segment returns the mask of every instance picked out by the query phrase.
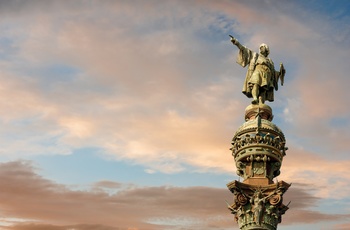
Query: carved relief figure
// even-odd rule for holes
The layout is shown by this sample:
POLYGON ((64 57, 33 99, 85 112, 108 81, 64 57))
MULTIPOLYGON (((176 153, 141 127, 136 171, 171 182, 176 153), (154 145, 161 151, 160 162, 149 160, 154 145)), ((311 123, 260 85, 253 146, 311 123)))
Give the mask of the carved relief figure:
POLYGON ((264 207, 267 197, 263 197, 263 195, 261 191, 257 190, 251 198, 250 203, 251 201, 252 206, 252 210, 254 214, 254 221, 259 225, 261 225, 264 211, 264 207))

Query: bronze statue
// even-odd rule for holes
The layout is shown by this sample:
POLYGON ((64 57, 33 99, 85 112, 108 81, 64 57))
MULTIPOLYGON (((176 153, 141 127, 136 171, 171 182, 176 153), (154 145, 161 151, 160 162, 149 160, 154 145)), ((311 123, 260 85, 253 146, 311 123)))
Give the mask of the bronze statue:
POLYGON ((283 85, 285 72, 286 72, 282 63, 280 65, 280 70, 275 72, 274 64, 272 60, 268 56, 270 52, 268 47, 265 43, 261 44, 259 49, 260 53, 259 54, 252 51, 246 47, 240 44, 237 39, 230 35, 231 39, 231 42, 239 48, 239 53, 237 59, 237 63, 244 67, 248 66, 248 68, 242 92, 249 98, 253 98, 252 104, 258 104, 259 102, 263 103, 267 100, 271 102, 274 101, 274 88, 277 92, 278 88, 278 80, 281 79, 281 85, 283 85))
POLYGON ((291 185, 283 181, 278 181, 274 182, 274 180, 280 173, 283 158, 286 154, 286 140, 282 131, 272 122, 273 116, 271 107, 264 102, 267 101, 274 101, 274 91, 278 89, 279 80, 283 86, 286 70, 281 62, 279 71, 275 71, 274 63, 268 56, 270 52, 269 47, 265 44, 261 44, 259 52, 255 53, 246 47, 240 44, 237 39, 231 36, 231 42, 239 48, 237 63, 248 69, 243 87, 243 93, 249 98, 253 98, 252 103, 246 107, 244 116, 245 122, 238 129, 235 133, 231 143, 232 156, 234 157, 237 171, 237 175, 243 178, 242 182, 235 180, 226 185, 233 194, 233 205, 227 203, 227 207, 233 215, 241 230, 276 230, 278 225, 282 220, 282 215, 289 209, 288 205, 283 205, 283 195, 291 185))

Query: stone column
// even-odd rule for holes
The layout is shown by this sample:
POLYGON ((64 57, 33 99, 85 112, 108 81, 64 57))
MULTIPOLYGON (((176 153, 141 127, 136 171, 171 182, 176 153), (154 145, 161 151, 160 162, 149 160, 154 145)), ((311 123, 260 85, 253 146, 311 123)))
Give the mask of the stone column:
POLYGON ((283 158, 286 154, 287 149, 285 145, 286 141, 283 133, 272 121, 273 117, 272 110, 268 105, 261 103, 257 104, 252 104, 247 107, 245 111, 245 123, 235 132, 232 142, 232 154, 235 160, 238 175, 243 178, 243 182, 233 181, 227 184, 227 186, 234 196, 234 203, 227 206, 234 216, 241 230, 276 230, 278 225, 281 221, 281 217, 288 209, 288 205, 283 205, 283 195, 291 185, 283 181, 274 182, 274 178, 280 174, 280 170, 283 158))

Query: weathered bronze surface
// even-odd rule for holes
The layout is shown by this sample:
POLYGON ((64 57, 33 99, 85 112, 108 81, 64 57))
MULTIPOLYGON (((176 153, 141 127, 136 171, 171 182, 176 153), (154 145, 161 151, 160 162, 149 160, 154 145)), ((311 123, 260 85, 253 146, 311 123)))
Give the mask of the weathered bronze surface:
POLYGON ((226 185, 234 195, 234 203, 227 208, 235 215, 235 219, 242 230, 249 230, 253 229, 260 230, 273 230, 277 229, 277 225, 281 222, 281 216, 288 210, 288 206, 283 204, 283 195, 290 186, 291 185, 282 181, 275 184, 264 186, 241 183, 237 181, 234 181, 226 185))
POLYGON ((274 101, 274 91, 277 87, 278 79, 283 84, 285 72, 283 65, 280 66, 280 71, 275 71, 272 60, 267 58, 269 51, 267 45, 262 45, 258 55, 240 44, 236 39, 231 36, 231 41, 240 49, 238 61, 243 67, 249 65, 248 70, 243 88, 243 93, 253 98, 252 104, 246 107, 244 117, 245 122, 238 128, 233 137, 231 150, 234 157, 238 175, 243 178, 243 182, 233 181, 227 184, 227 186, 234 196, 234 204, 228 204, 228 208, 234 216, 241 230, 276 230, 278 223, 281 223, 281 217, 288 209, 288 205, 283 205, 283 195, 291 185, 283 181, 274 182, 274 178, 280 175, 280 170, 282 162, 287 150, 285 137, 282 131, 272 122, 273 118, 273 113, 271 107, 265 104, 265 100, 274 101))
POLYGON ((269 47, 264 43, 260 45, 259 49, 259 53, 254 52, 246 47, 240 44, 237 39, 230 35, 231 39, 231 42, 239 48, 239 53, 237 57, 237 63, 244 67, 248 66, 248 68, 245 79, 242 92, 249 98, 253 98, 252 104, 257 104, 260 99, 263 104, 267 100, 272 102, 274 99, 274 89, 278 91, 278 82, 280 78, 282 86, 284 82, 285 69, 282 63, 280 65, 280 70, 276 71, 272 60, 268 56, 270 52, 269 47))

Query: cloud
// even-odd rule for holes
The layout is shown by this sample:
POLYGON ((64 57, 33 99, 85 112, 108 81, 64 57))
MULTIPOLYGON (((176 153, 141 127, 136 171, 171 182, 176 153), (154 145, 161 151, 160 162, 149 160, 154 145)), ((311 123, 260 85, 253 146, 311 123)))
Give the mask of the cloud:
MULTIPOLYGON (((225 206, 225 200, 232 200, 232 194, 226 189, 207 187, 147 187, 127 186, 120 190, 121 183, 110 181, 99 181, 93 186, 101 186, 116 190, 109 194, 103 191, 89 190, 80 191, 72 190, 68 187, 46 179, 37 174, 30 162, 14 161, 0 164, 0 182, 3 186, 0 192, 2 220, 3 224, 9 218, 7 222, 10 226, 4 228, 13 230, 36 229, 67 229, 71 228, 80 229, 101 229, 106 230, 118 228, 123 229, 177 229, 176 225, 188 229, 223 229, 230 228, 236 224, 225 206), (14 221, 14 217, 21 221, 14 221)), ((337 220, 341 218, 349 218, 345 215, 326 214, 308 209, 316 205, 321 200, 309 194, 308 189, 304 189, 305 185, 300 186, 296 184, 285 194, 285 201, 292 200, 291 209, 284 216, 286 224, 307 223, 325 220, 337 220)))
MULTIPOLYGON (((45 154, 70 154, 76 149, 88 147, 98 148, 102 154, 109 154, 112 158, 146 166, 152 172, 174 173, 186 170, 186 164, 203 171, 208 170, 224 172, 234 172, 234 163, 229 151, 231 138, 243 120, 244 107, 250 103, 241 93, 245 71, 233 62, 237 51, 229 41, 227 35, 232 32, 246 45, 253 49, 263 41, 269 44, 272 51, 271 56, 276 64, 283 60, 287 69, 286 84, 278 93, 277 99, 273 106, 276 118, 280 120, 290 148, 283 165, 281 175, 286 181, 310 184, 320 188, 319 192, 313 191, 318 197, 334 197, 337 191, 345 191, 337 195, 339 199, 347 194, 349 180, 347 175, 349 130, 347 99, 347 87, 350 83, 347 74, 348 42, 345 35, 350 30, 342 22, 338 31, 331 28, 338 20, 321 17, 311 20, 314 15, 296 4, 264 1, 260 3, 219 1, 194 1, 182 3, 151 1, 137 1, 137 6, 126 2, 114 2, 104 1, 88 6, 80 2, 72 3, 33 1, 18 8, 16 2, 3 2, 1 8, 6 16, 0 25, 4 29, 0 41, 10 41, 1 54, 0 114, 2 127, 0 133, 1 155, 8 158, 26 157, 45 154), (328 185, 335 186, 338 190, 331 190, 328 185)), ((99 200, 105 205, 111 196, 69 191, 68 195, 99 200)), ((51 186, 60 191, 65 189, 46 181, 51 186)), ((65 202, 75 202, 70 197, 65 202)), ((169 190, 162 187, 164 194, 169 190)))
POLYGON ((290 201, 289 209, 283 217, 282 223, 287 225, 294 224, 304 224, 305 227, 307 224, 316 223, 322 221, 336 221, 349 219, 350 217, 348 214, 336 214, 324 213, 314 210, 323 200, 319 197, 312 194, 319 188, 315 188, 313 184, 304 184, 294 183, 290 188, 284 195, 284 202, 286 205, 290 201))
MULTIPOLYGON (((286 84, 278 91, 273 107, 277 124, 285 132, 289 149, 283 163, 281 179, 294 184, 285 195, 285 203, 291 200, 290 209, 283 217, 283 224, 290 225, 349 220, 347 214, 316 211, 322 203, 333 201, 341 202, 349 194, 348 155, 350 132, 348 119, 350 111, 347 106, 348 68, 346 60, 349 52, 348 19, 316 12, 295 3, 263 1, 259 2, 213 1, 164 2, 154 1, 108 1, 90 2, 34 1, 19 4, 15 1, 1 1, 0 70, 0 155, 6 159, 29 158, 34 155, 71 154, 75 149, 93 147, 111 159, 143 165, 149 173, 162 172, 170 174, 188 170, 188 165, 198 171, 234 172, 234 162, 229 150, 231 139, 235 131, 243 122, 244 107, 251 102, 240 93, 246 69, 235 64, 236 47, 231 46, 227 35, 232 33, 244 44, 255 50, 262 41, 270 45, 272 58, 276 65, 282 61, 287 69, 286 84)), ((29 229, 175 229, 176 224, 185 229, 229 229, 236 224, 226 209, 224 199, 232 200, 232 196, 227 189, 204 187, 143 187, 111 181, 99 181, 91 185, 90 189, 78 191, 41 177, 30 163, 17 161, 0 164, 1 199, 0 213, 10 230, 29 229)), ((349 226, 345 223, 334 228, 345 229, 349 226)))
MULTIPOLYGON (((250 102, 240 93, 246 71, 234 63, 234 56, 237 51, 226 39, 228 33, 233 32, 241 35, 242 42, 252 48, 263 40, 271 44, 272 54, 291 66, 287 71, 288 83, 280 92, 287 100, 276 99, 276 107, 285 109, 287 140, 296 146, 301 145, 307 152, 319 147, 323 156, 331 152, 340 155, 348 150, 349 122, 340 127, 332 125, 330 119, 346 117, 350 110, 344 106, 347 89, 346 65, 338 61, 346 59, 346 50, 320 35, 330 28, 331 22, 312 20, 308 24, 287 12, 291 9, 300 9, 297 5, 264 2, 257 4, 219 1, 193 2, 180 4, 151 2, 139 2, 139 8, 124 2, 93 4, 89 7, 80 4, 46 3, 36 1, 17 9, 22 12, 4 37, 14 42, 13 58, 2 61, 0 108, 3 125, 1 137, 4 155, 11 152, 11 156, 27 156, 41 154, 70 154, 75 148, 96 147, 120 160, 125 160, 144 165, 154 171, 173 173, 184 170, 184 165, 189 164, 203 170, 232 171, 234 163, 229 151, 231 138, 243 120, 244 107, 250 102), (322 54, 333 53, 330 57, 320 59, 322 54), (326 93, 331 88, 340 89, 335 93, 326 93), (317 29, 316 25, 324 24, 323 30, 317 29), (336 81, 327 76, 336 76, 336 81), (176 10, 169 14, 169 9, 176 10)), ((6 3, 3 8, 14 9, 14 3, 6 3)), ((294 154, 294 158, 301 162, 302 154, 294 154)), ((301 9, 298 16, 308 13, 307 9, 301 9)), ((6 18, 13 18, 12 14, 8 12, 6 18)))
MULTIPOLYGON (((231 219, 226 210, 224 200, 230 197, 230 192, 226 190, 207 187, 191 187, 187 188, 173 187, 146 187, 128 188, 111 195, 104 192, 94 190, 90 191, 74 191, 65 186, 57 184, 42 177, 34 172, 33 166, 28 162, 10 162, 0 164, 0 179, 5 188, 0 191, 0 197, 3 201, 0 206, 3 217, 7 217, 34 220, 27 223, 21 223, 13 229, 30 229, 34 226, 43 227, 53 225, 51 229, 60 229, 60 226, 77 225, 78 229, 83 227, 78 224, 93 225, 102 225, 101 229, 110 229, 102 226, 110 226, 114 227, 144 229, 150 228, 155 229, 162 229, 161 224, 151 223, 166 220, 186 220, 191 223, 201 220, 204 227, 217 222, 217 218, 225 220, 231 219), (203 222, 204 217, 209 220, 203 222)), ((110 189, 119 189, 119 183, 108 181, 99 181, 95 185, 106 187, 107 184, 110 189)))
POLYGON ((119 188, 123 185, 117 182, 110 181, 104 180, 106 181, 100 181, 95 183, 94 186, 99 187, 114 189, 119 188))
POLYGON ((2 226, 2 229, 7 230, 133 230, 130 228, 124 228, 112 227, 104 225, 72 225, 60 226, 45 224, 39 224, 23 223, 25 224, 20 224, 13 226, 8 226, 6 227, 2 226))
POLYGON ((311 185, 311 193, 318 197, 337 199, 344 199, 350 191, 346 188, 349 188, 350 179, 347 172, 349 161, 347 160, 343 161, 339 161, 335 159, 331 159, 325 158, 315 153, 306 151, 306 150, 298 148, 289 149, 282 165, 280 178, 291 183, 303 183, 311 185))
POLYGON ((350 223, 344 223, 346 224, 342 224, 336 225, 334 229, 337 230, 344 230, 349 229, 350 225, 350 223))
MULTIPOLYGON (((210 35, 207 22, 220 19, 214 15, 208 19, 201 10, 194 18, 188 10, 181 14, 153 14, 153 6, 169 8, 173 5, 154 4, 142 14, 138 14, 136 9, 122 2, 120 9, 118 4, 112 6, 107 10, 103 4, 94 11, 84 9, 75 15, 72 10, 65 9, 66 20, 48 5, 48 10, 54 14, 42 23, 32 23, 25 27, 18 23, 14 30, 21 28, 26 32, 27 37, 17 42, 16 63, 26 68, 13 70, 10 66, 4 70, 3 80, 6 85, 3 92, 3 101, 2 114, 5 114, 7 127, 4 131, 3 136, 17 123, 21 130, 28 131, 18 136, 14 146, 8 137, 2 152, 14 152, 13 156, 37 154, 69 154, 74 149, 88 146, 97 147, 119 159, 131 160, 139 164, 144 164, 158 171, 177 172, 183 170, 182 164, 190 164, 204 168, 232 168, 225 159, 213 156, 229 154, 230 130, 220 129, 232 120, 235 124, 236 110, 245 108, 238 100, 227 99, 235 88, 239 91, 241 86, 220 67, 230 64, 222 57, 223 62, 218 62, 219 52, 225 49, 224 45, 203 47, 209 42, 197 38, 196 32, 206 28, 203 36, 210 35), (75 70, 69 76, 63 75, 53 76, 44 69, 57 63, 63 68, 75 70), (95 20, 101 9, 106 11, 104 20, 95 20), (164 23, 173 23, 175 27, 157 26, 160 21, 164 23), (118 16, 122 9, 129 9, 124 12, 124 19, 118 16), (138 31, 140 21, 147 29, 138 31), (31 113, 33 118, 27 122, 23 122, 31 113), (9 106, 6 102, 9 97, 14 98, 9 106), (218 143, 222 146, 229 145, 223 150, 217 147, 218 143), (27 141, 28 132, 34 137, 27 141), (14 93, 13 88, 20 90, 20 94, 14 93), (207 64, 215 61, 217 66, 207 64), (185 28, 176 24, 185 23, 185 28)), ((37 17, 37 14, 24 14, 21 23, 27 25, 26 18, 37 17)))

